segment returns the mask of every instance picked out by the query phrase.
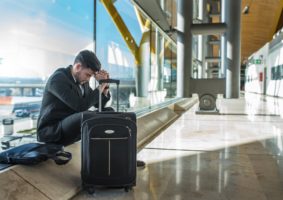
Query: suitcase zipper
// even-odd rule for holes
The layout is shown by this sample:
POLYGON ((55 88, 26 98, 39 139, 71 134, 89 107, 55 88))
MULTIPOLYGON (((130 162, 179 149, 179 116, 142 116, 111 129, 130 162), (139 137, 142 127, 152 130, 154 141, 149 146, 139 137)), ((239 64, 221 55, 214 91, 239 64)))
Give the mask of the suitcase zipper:
POLYGON ((121 137, 119 138, 89 138, 92 140, 110 140, 108 141, 113 140, 125 140, 129 138, 127 137, 121 137))
POLYGON ((129 138, 130 137, 131 137, 132 130, 131 129, 129 126, 126 126, 127 129, 129 134, 129 137, 114 137, 116 138, 112 137, 114 138, 106 137, 99 137, 89 138, 92 140, 124 140, 129 138))
MULTIPOLYGON (((124 118, 124 119, 133 123, 136 125, 136 122, 131 119, 130 117, 125 116, 121 114, 124 118)), ((89 118, 91 119, 88 119, 82 122, 81 127, 83 127, 85 123, 87 123, 89 121, 93 120, 93 118, 89 118)), ((108 116, 106 117, 104 116, 99 119, 105 118, 110 119, 122 119, 118 117, 113 117, 109 118, 108 116)))

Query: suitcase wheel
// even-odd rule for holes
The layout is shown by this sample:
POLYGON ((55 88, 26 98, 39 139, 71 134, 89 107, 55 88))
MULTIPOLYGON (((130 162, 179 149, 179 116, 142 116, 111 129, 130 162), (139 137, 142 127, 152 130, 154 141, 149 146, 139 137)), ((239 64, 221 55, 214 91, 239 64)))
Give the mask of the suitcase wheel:
POLYGON ((95 188, 90 186, 91 187, 87 187, 86 189, 89 195, 90 194, 91 195, 95 193, 95 188))
POLYGON ((131 186, 127 186, 124 188, 125 192, 129 192, 127 191, 132 190, 132 187, 131 186))

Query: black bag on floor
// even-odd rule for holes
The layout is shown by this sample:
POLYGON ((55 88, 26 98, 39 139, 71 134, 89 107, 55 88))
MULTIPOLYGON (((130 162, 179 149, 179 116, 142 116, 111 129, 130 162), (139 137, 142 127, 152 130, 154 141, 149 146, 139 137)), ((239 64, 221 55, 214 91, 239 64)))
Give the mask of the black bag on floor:
MULTIPOLYGON (((81 139, 82 153, 82 163, 81 174, 83 187, 88 190, 89 194, 95 192, 95 186, 120 187, 124 187, 126 191, 127 191, 136 185, 136 146, 137 134, 136 117, 135 113, 123 112, 100 112, 96 113, 90 112, 84 112, 82 116, 82 122, 81 131, 82 135, 81 139)), ((117 85, 117 92, 119 83, 114 81, 117 85)), ((117 110, 119 109, 117 104, 117 110)))
POLYGON ((60 165, 65 164, 69 161, 70 161, 72 157, 71 153, 64 151, 63 150, 63 145, 51 144, 30 143, 28 144, 24 144, 10 149, 0 153, 0 163, 3 164, 15 164, 30 165, 34 165, 46 160, 50 159, 54 160, 56 164, 60 165))

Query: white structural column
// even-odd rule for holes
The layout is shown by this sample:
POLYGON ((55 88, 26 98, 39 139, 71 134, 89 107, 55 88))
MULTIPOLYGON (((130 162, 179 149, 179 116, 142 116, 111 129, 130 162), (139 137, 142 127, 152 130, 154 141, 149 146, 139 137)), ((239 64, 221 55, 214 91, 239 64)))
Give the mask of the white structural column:
POLYGON ((192 62, 192 36, 191 29, 193 9, 193 1, 189 0, 178 0, 177 13, 177 97, 190 97, 190 85, 192 62))
POLYGON ((239 98, 240 84, 240 49, 241 39, 240 35, 241 29, 241 4, 242 0, 225 0, 221 2, 223 3, 222 9, 224 9, 222 13, 224 13, 226 22, 228 27, 226 34, 224 34, 224 38, 222 46, 224 46, 224 52, 222 54, 226 55, 221 59, 226 59, 221 63, 225 64, 226 72, 226 98, 239 98))

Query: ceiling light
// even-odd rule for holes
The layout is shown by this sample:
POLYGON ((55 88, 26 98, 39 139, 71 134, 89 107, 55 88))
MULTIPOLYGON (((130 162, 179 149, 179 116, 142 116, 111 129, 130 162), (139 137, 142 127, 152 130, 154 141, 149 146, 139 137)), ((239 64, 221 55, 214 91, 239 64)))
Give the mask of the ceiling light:
POLYGON ((249 12, 249 10, 250 6, 248 5, 246 5, 242 11, 243 14, 248 14, 249 12))

